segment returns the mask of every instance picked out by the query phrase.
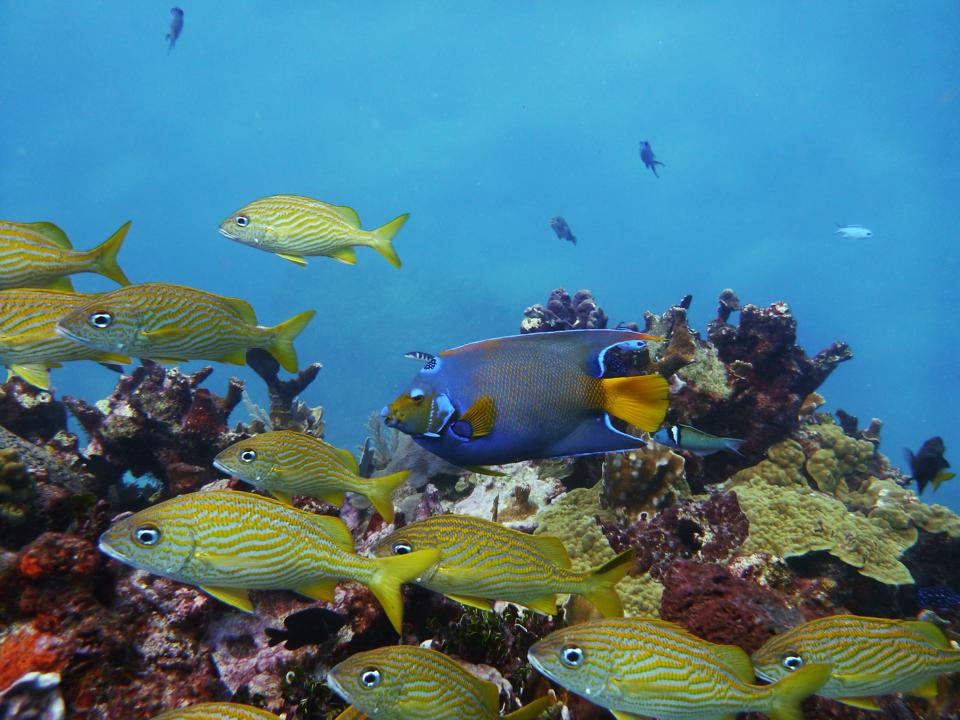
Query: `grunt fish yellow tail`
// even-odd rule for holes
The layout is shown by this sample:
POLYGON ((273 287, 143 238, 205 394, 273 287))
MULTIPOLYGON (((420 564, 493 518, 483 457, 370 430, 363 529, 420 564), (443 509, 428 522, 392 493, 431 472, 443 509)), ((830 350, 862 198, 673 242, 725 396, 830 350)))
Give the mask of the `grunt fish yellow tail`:
POLYGON ((815 692, 829 679, 832 667, 830 664, 814 663, 805 666, 769 686, 771 694, 771 704, 768 713, 772 720, 803 720, 803 714, 800 707, 800 703, 815 692))
POLYGON ((404 213, 388 223, 372 231, 371 232, 371 247, 378 252, 392 265, 399 270, 402 263, 393 246, 393 239, 405 223, 409 217, 409 213, 404 213))
POLYGON ((292 373, 297 371, 298 363, 296 351, 293 345, 293 341, 304 329, 317 312, 313 310, 308 310, 297 315, 272 328, 273 337, 269 345, 266 349, 281 365, 286 370, 292 373))
POLYGON ((410 473, 408 469, 399 472, 375 478, 371 478, 369 486, 364 492, 375 509, 387 523, 394 523, 394 509, 392 495, 406 480, 410 473))
POLYGON ((638 376, 607 378, 601 378, 602 409, 609 414, 627 422, 645 432, 654 432, 659 429, 666 415, 668 404, 669 384, 660 374, 638 376))
POLYGON ((533 701, 521 708, 508 714, 501 716, 501 720, 535 720, 554 703, 550 697, 542 697, 533 701))
POLYGON ((91 270, 100 274, 114 281, 123 286, 129 285, 130 281, 118 264, 117 255, 131 225, 131 220, 124 224, 100 245, 84 253, 91 260, 91 270))
POLYGON ((628 573, 635 559, 635 553, 634 549, 628 549, 593 571, 584 584, 582 594, 584 598, 591 602, 604 617, 623 617, 623 612, 622 602, 615 588, 616 584, 628 573))
POLYGON ((403 604, 401 590, 401 585, 415 580, 439 560, 440 553, 439 549, 428 549, 405 555, 381 558, 373 561, 377 564, 372 577, 367 584, 380 603, 396 631, 402 634, 403 604))

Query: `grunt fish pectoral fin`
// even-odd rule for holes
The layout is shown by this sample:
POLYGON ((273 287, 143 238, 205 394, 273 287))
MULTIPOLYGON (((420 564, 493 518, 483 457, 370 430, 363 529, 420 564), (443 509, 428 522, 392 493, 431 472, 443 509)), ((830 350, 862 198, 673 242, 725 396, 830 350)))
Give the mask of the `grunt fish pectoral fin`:
POLYGON ((32 385, 43 390, 49 390, 49 377, 48 366, 43 364, 15 364, 10 366, 9 370, 15 375, 32 385))
POLYGON ((486 611, 492 611, 494 607, 494 602, 483 598, 451 594, 447 593, 446 596, 451 599, 464 605, 486 611))
POLYGON ((336 260, 346 264, 352 265, 356 264, 356 255, 354 249, 351 247, 346 247, 331 253, 329 256, 336 260))
POLYGON ((276 252, 277 256, 294 264, 301 267, 305 267, 309 264, 303 257, 285 253, 277 253, 276 252))
POLYGON ((327 602, 333 602, 337 583, 336 579, 325 578, 321 578, 307 585, 294 588, 295 592, 310 598, 327 602))
POLYGON ((557 598, 556 594, 552 593, 542 597, 522 601, 521 604, 537 612, 550 616, 557 615, 557 598))
POLYGON ((755 674, 752 662, 750 658, 743 649, 738 646, 732 645, 718 645, 713 648, 717 655, 721 657, 734 671, 739 679, 745 683, 752 684, 755 682, 755 674))
POLYGON ((200 586, 201 590, 222 602, 248 613, 253 613, 254 609, 249 597, 248 590, 240 588, 231 588, 200 586))
POLYGON ((844 704, 861 709, 871 711, 880 711, 883 709, 873 698, 867 697, 861 698, 832 698, 844 704))

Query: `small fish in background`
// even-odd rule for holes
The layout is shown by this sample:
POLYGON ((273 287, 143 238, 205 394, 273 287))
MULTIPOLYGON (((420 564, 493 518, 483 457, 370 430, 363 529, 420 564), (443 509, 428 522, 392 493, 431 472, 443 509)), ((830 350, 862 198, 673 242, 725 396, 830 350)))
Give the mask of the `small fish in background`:
POLYGON ((838 223, 835 223, 837 227, 836 234, 845 239, 867 239, 873 237, 873 232, 864 226, 858 225, 851 225, 843 226, 838 223))
POLYGON ((310 645, 317 645, 326 641, 347 623, 345 617, 329 609, 313 607, 288 615, 283 622, 286 629, 266 628, 265 632, 268 638, 268 645, 272 647, 280 643, 285 642, 284 648, 291 651, 310 645))
POLYGON ((265 710, 251 706, 225 702, 212 702, 174 709, 156 716, 151 720, 279 720, 278 716, 265 710))
POLYGON ((658 443, 689 452, 701 456, 706 456, 721 451, 729 451, 741 456, 740 449, 745 440, 734 438, 715 436, 687 425, 678 424, 660 430, 651 437, 658 443))
POLYGON ((576 238, 573 234, 566 220, 560 216, 556 216, 550 219, 549 224, 556 234, 559 239, 566 240, 574 245, 578 244, 576 238))
POLYGON ((738 646, 713 644, 697 637, 679 625, 652 618, 630 617, 590 621, 555 631, 529 648, 528 659, 534 668, 549 679, 595 704, 608 709, 620 720, 639 720, 650 717, 666 720, 730 720, 741 712, 761 711, 774 720, 802 720, 800 703, 829 679, 829 666, 813 663, 782 681, 769 685, 756 685, 750 657, 738 646))
POLYGON ((640 157, 645 167, 649 168, 658 179, 659 177, 657 170, 657 166, 664 166, 664 163, 656 159, 655 155, 649 142, 644 140, 645 141, 640 141, 640 157))
POLYGON ((945 452, 945 445, 941 437, 935 436, 926 440, 915 454, 909 449, 904 450, 910 467, 912 477, 917 482, 918 494, 922 494, 928 483, 936 491, 942 483, 956 476, 956 474, 945 469, 951 466, 944 456, 945 452))
POLYGON ((170 9, 171 17, 169 31, 166 36, 168 44, 168 53, 174 48, 179 37, 183 29, 184 21, 184 13, 182 9, 178 7, 174 7, 170 9))
POLYGON ((944 586, 930 586, 917 589, 917 600, 920 607, 927 609, 936 609, 945 610, 960 607, 960 594, 951 588, 944 586))
POLYGON ((408 219, 409 214, 404 213, 380 228, 365 230, 361 228, 358 214, 350 207, 332 205, 312 198, 294 195, 277 195, 259 199, 239 209, 221 223, 219 232, 231 240, 272 253, 299 266, 307 266, 306 256, 327 256, 349 265, 356 264, 355 246, 367 246, 378 252, 395 268, 401 268, 401 261, 393 246, 393 239, 408 219))
POLYGON ((770 638, 752 657, 756 676, 773 683, 801 671, 812 663, 827 663, 831 669, 829 678, 815 693, 861 709, 876 711, 881 709, 874 697, 898 693, 930 699, 937 697, 937 680, 939 676, 960 671, 960 651, 953 647, 939 628, 926 621, 879 618, 841 614, 828 616, 807 622, 770 638))
MULTIPOLYGON (((451 658, 439 652, 418 646, 397 645, 356 653, 332 668, 327 675, 326 681, 332 690, 354 706, 353 711, 365 713, 379 720, 496 720, 536 720, 553 702, 550 697, 542 697, 511 713, 500 716, 499 690, 496 685, 475 675, 451 658)), ((362 717, 349 711, 340 717, 362 717)))

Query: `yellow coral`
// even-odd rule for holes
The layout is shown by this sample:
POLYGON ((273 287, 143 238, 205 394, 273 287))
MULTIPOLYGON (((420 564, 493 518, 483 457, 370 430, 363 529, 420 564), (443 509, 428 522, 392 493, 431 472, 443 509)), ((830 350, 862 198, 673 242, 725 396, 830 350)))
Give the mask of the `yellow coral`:
POLYGON ((928 504, 920 500, 913 491, 888 480, 871 477, 855 493, 851 493, 848 504, 895 529, 918 528, 931 533, 945 533, 952 538, 960 538, 960 517, 946 507, 938 504, 928 504))
POLYGON ((712 345, 705 345, 697 342, 693 362, 689 365, 679 370, 676 374, 683 380, 696 388, 698 392, 710 394, 721 401, 730 397, 732 390, 726 366, 719 358, 717 349, 712 345))

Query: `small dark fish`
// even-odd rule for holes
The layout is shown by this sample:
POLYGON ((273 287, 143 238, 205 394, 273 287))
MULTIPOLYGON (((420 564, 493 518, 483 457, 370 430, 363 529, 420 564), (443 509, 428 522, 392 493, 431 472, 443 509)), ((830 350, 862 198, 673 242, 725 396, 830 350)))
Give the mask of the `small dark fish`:
POLYGON ((657 165, 663 166, 665 164, 656 159, 655 155, 648 141, 640 141, 640 157, 646 167, 652 171, 656 177, 659 177, 656 167, 657 165))
POLYGON ((576 237, 573 234, 566 220, 560 216, 552 217, 549 223, 550 227, 553 229, 559 239, 567 240, 576 246, 577 243, 576 237))
POLYGON ((932 586, 930 587, 922 587, 917 590, 917 600, 921 608, 930 609, 939 609, 943 610, 952 609, 960 606, 960 594, 949 587, 941 586, 932 586))
POLYGON ((168 44, 168 52, 174 48, 183 28, 184 22, 184 11, 178 7, 173 7, 170 11, 171 16, 170 25, 170 29, 166 37, 168 44))
POLYGON ((284 620, 285 630, 266 628, 265 632, 268 638, 268 645, 272 647, 285 641, 285 648, 292 651, 308 645, 313 645, 322 643, 347 623, 342 615, 324 608, 313 607, 288 615, 284 620))
POLYGON ((935 491, 942 483, 954 477, 956 474, 945 470, 951 466, 944 457, 945 447, 942 437, 936 436, 926 440, 916 454, 908 449, 905 451, 913 479, 917 482, 918 494, 922 494, 927 484, 932 484, 935 491))

